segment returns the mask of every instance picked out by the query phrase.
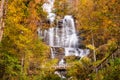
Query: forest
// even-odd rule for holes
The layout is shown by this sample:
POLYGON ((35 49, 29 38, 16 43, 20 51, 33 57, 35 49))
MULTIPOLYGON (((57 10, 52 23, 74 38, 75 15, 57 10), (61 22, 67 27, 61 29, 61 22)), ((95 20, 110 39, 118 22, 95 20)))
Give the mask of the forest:
POLYGON ((0 80, 120 80, 120 0, 0 0, 0 80), (82 57, 83 56, 76 56, 75 53, 79 53, 79 50, 88 50, 90 53, 82 57), (64 66, 59 66, 61 59, 65 60, 64 66), (65 29, 69 30, 68 32, 62 33, 62 28, 65 32, 65 29), (51 57, 52 52, 56 55, 55 58, 51 57), (52 18, 48 18, 50 13, 52 14, 52 18), (75 26, 70 29, 67 29, 71 26, 75 26), (70 54, 70 53, 74 55, 64 56, 69 54, 70 54), (43 6, 44 4, 49 6, 43 6), (67 43, 68 40, 71 43, 67 43), (67 20, 70 21, 72 22, 67 22, 67 20), (52 29, 54 32, 51 33, 52 29), (64 38, 59 38, 62 36, 64 38), (55 38, 51 38, 51 36, 55 38), (65 16, 70 15, 72 16, 65 16), (67 25, 67 27, 64 26, 67 25), (45 33, 46 30, 46 35, 45 33), (63 45, 64 42, 64 47, 63 45))

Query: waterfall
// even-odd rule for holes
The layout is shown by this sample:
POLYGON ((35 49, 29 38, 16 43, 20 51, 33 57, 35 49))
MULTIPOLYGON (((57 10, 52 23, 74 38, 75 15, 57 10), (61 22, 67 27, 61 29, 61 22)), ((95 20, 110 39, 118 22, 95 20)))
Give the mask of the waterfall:
POLYGON ((63 20, 64 22, 63 21, 64 26, 63 27, 65 31, 66 32, 63 32, 65 36, 64 39, 67 39, 63 41, 65 41, 65 46, 71 48, 72 47, 76 48, 77 47, 78 39, 77 35, 76 34, 75 25, 74 20, 71 15, 66 15, 63 20))
MULTIPOLYGON (((89 49, 80 49, 78 46, 80 45, 79 40, 79 36, 77 36, 76 31, 74 20, 72 16, 70 15, 66 15, 64 18, 59 21, 58 22, 56 27, 48 28, 50 29, 43 31, 45 32, 38 31, 39 35, 40 33, 42 37, 43 35, 43 39, 51 48, 52 46, 51 51, 51 58, 55 58, 56 57, 55 54, 57 53, 54 53, 52 48, 56 48, 55 47, 59 48, 63 48, 64 50, 64 56, 74 56, 78 56, 82 58, 83 57, 88 55, 89 53, 89 49)), ((63 60, 64 57, 62 58, 61 59, 59 63, 59 66, 61 63, 61 65, 65 64, 63 60)))
POLYGON ((62 59, 60 60, 58 65, 61 66, 65 66, 65 62, 64 59, 62 59))
POLYGON ((54 52, 52 47, 50 48, 51 52, 51 58, 54 59, 55 57, 54 52))
POLYGON ((54 46, 54 28, 50 28, 48 31, 49 39, 49 43, 47 43, 51 46, 54 46))
MULTIPOLYGON (((52 59, 56 58, 57 53, 58 54, 61 55, 61 53, 62 53, 63 56, 60 56, 60 57, 59 61, 60 60, 58 64, 58 66, 66 66, 66 63, 64 59, 64 56, 73 56, 77 56, 81 58, 88 55, 90 53, 89 50, 90 49, 80 49, 79 47, 80 43, 81 45, 80 40, 78 35, 77 37, 74 19, 72 16, 73 15, 65 15, 64 18, 58 21, 56 27, 53 26, 49 26, 51 27, 47 30, 44 30, 44 31, 39 28, 38 27, 37 33, 38 31, 38 36, 40 36, 44 41, 47 44, 51 47, 50 49, 51 53, 51 57, 52 59), (63 54, 62 52, 57 52, 58 50, 55 49, 57 48, 62 48, 63 50, 63 54)), ((54 21, 56 16, 57 15, 52 12, 54 8, 54 2, 56 1, 52 0, 45 0, 48 1, 44 3, 42 7, 45 12, 47 12, 48 16, 47 14, 47 18, 50 22, 51 25, 54 21)), ((55 74, 56 74, 62 78, 65 78, 65 76, 64 76, 58 71, 56 71, 55 74)))
POLYGON ((64 52, 65 56, 69 56, 73 55, 81 57, 88 55, 89 51, 88 49, 79 49, 78 45, 80 44, 79 41, 78 37, 76 33, 75 25, 73 17, 71 15, 67 15, 60 21, 59 21, 57 26, 55 27, 50 28, 44 32, 46 34, 43 34, 48 36, 48 41, 46 40, 44 41, 47 41, 47 44, 52 47, 59 47, 64 48, 64 52))

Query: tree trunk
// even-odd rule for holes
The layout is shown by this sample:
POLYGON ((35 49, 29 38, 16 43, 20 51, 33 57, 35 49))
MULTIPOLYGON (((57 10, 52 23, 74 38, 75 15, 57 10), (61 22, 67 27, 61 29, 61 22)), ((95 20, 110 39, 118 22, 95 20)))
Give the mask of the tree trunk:
POLYGON ((4 17, 4 8, 5 0, 1 0, 0 11, 0 42, 2 39, 4 26, 3 15, 4 17))

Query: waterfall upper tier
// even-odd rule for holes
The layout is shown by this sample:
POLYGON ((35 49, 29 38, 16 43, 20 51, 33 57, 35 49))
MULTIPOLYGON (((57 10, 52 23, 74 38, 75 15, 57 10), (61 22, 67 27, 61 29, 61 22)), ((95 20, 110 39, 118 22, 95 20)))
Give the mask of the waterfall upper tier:
POLYGON ((52 12, 54 6, 54 2, 56 1, 53 0, 48 0, 48 1, 44 3, 42 7, 43 9, 43 11, 47 12, 48 16, 46 17, 48 18, 50 22, 54 22, 56 15, 53 13, 52 12))

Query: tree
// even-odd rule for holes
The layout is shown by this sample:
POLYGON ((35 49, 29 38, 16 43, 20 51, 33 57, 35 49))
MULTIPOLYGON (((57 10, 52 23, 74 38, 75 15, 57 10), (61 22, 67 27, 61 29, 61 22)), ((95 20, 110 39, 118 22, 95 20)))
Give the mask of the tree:
POLYGON ((84 80, 90 77, 89 75, 91 70, 90 65, 91 67, 91 62, 89 58, 85 57, 84 56, 81 60, 75 61, 71 64, 70 62, 70 66, 72 66, 67 69, 68 71, 67 75, 68 77, 72 77, 72 80, 84 80))
POLYGON ((114 60, 111 59, 109 64, 106 65, 108 66, 104 68, 100 70, 99 70, 97 74, 92 73, 92 79, 94 80, 98 80, 99 77, 99 80, 114 80, 118 79, 119 80, 120 79, 119 75, 120 77, 120 64, 119 66, 120 62, 120 59, 119 58, 115 58, 114 60))
POLYGON ((3 34, 4 22, 4 18, 5 6, 5 0, 1 0, 0 5, 1 3, 0 8, 0 42, 2 39, 3 34))
MULTIPOLYGON (((33 27, 32 24, 33 22, 30 21, 30 22, 27 20, 33 19, 33 21, 39 21, 38 20, 38 14, 36 14, 37 9, 35 8, 37 7, 33 6, 34 11, 32 15, 28 14, 32 11, 30 11, 31 7, 29 6, 27 6, 31 4, 34 5, 34 1, 30 2, 30 4, 25 2, 27 0, 9 0, 8 3, 8 8, 7 6, 8 11, 6 14, 4 34, 3 33, 3 38, 1 42, 0 49, 0 66, 2 66, 3 70, 1 70, 1 79, 8 79, 12 80, 13 79, 17 79, 19 76, 19 79, 24 80, 29 80, 27 79, 31 77, 28 76, 30 69, 30 67, 33 66, 36 68, 36 67, 41 66, 40 62, 41 63, 48 59, 49 57, 49 47, 44 43, 37 37, 34 36, 38 33, 36 33, 35 29, 37 29, 37 22, 36 24, 35 22, 33 27), (16 70, 15 66, 19 66, 16 70), (32 61, 35 65, 35 67, 33 64, 32 66, 32 61), (9 64, 6 63, 9 62, 9 64), (35 60, 36 62, 33 61, 35 60), (8 72, 6 71, 9 70, 8 72), (37 65, 39 66, 36 66, 37 65), (8 70, 5 70, 6 69, 8 70)), ((36 73, 31 73, 34 74, 36 73)))

